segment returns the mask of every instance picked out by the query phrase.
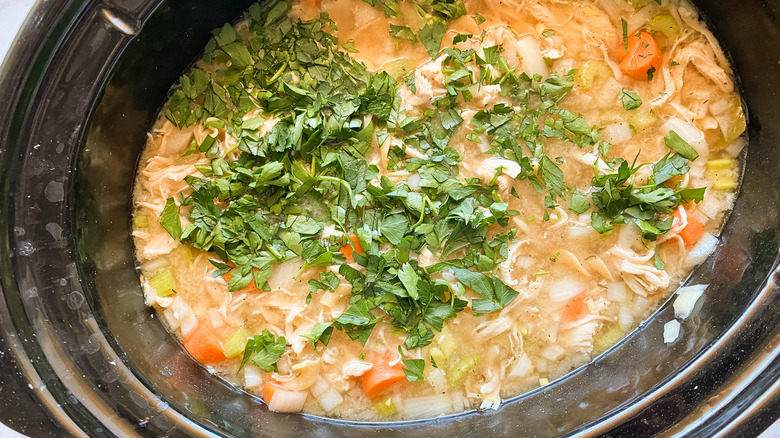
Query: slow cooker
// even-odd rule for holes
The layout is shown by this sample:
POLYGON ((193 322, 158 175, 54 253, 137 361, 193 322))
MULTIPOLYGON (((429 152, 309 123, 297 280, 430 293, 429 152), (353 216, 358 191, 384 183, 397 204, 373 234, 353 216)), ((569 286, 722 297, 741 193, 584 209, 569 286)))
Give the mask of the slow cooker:
POLYGON ((198 57, 213 28, 237 18, 252 2, 245 0, 45 0, 37 3, 0 72, 0 278, 3 284, 0 305, 0 421, 31 436, 216 436, 329 437, 544 436, 757 435, 780 415, 780 289, 776 286, 780 237, 780 119, 778 92, 780 88, 780 1, 695 1, 731 59, 749 114, 746 171, 733 213, 723 228, 718 248, 688 279, 689 284, 709 283, 705 302, 697 315, 683 324, 684 338, 671 346, 663 343, 663 324, 674 317, 669 301, 613 348, 549 385, 513 398, 494 411, 473 411, 434 419, 384 423, 358 423, 306 415, 271 413, 261 400, 231 386, 194 361, 143 302, 130 236, 131 185, 145 136, 175 79, 198 57))

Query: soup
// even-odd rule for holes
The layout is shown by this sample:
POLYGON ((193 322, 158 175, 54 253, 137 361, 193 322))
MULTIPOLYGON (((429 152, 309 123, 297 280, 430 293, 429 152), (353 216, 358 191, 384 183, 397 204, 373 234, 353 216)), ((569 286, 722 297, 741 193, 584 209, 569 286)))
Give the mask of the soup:
MULTIPOLYGON (((271 0, 251 6, 242 20, 214 31, 201 60, 180 79, 151 132, 139 165, 134 198, 133 232, 146 303, 155 308, 192 357, 237 385, 263 398, 272 410, 368 421, 425 418, 476 408, 497 408, 505 399, 546 384, 608 349, 652 312, 718 244, 717 233, 731 207, 739 181, 745 119, 725 55, 690 5, 676 1, 438 1, 350 0, 300 1, 271 0)), ((707 286, 697 286, 679 295, 680 319, 687 317, 707 286)), ((664 337, 671 343, 681 337, 675 320, 664 337)))

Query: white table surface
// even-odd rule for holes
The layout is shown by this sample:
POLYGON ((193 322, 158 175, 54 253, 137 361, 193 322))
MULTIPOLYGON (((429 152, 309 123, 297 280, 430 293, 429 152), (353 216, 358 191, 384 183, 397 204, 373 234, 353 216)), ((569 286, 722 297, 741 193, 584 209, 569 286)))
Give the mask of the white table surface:
MULTIPOLYGON (((0 0, 0 59, 3 59, 13 43, 14 38, 28 12, 36 2, 36 0, 0 0)), ((780 420, 774 424, 758 437, 760 438, 780 438, 780 420)), ((0 422, 0 438, 24 438, 26 437, 8 428, 0 422)))

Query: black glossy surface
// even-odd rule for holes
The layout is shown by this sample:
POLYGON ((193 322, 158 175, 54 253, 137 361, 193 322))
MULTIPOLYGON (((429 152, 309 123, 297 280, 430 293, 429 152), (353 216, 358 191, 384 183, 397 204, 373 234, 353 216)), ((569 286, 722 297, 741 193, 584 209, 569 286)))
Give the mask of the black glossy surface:
POLYGON ((684 324, 685 338, 669 348, 661 341, 662 325, 673 317, 668 305, 616 347, 592 363, 538 391, 514 399, 497 412, 464 414, 433 420, 371 425, 270 413, 259 400, 224 384, 192 361, 143 304, 129 237, 130 188, 140 148, 170 85, 198 54, 211 29, 237 17, 250 2, 237 0, 214 2, 171 0, 158 7, 153 0, 50 1, 38 10, 39 25, 27 28, 27 42, 12 54, 13 69, 6 64, 0 79, 0 149, 4 222, 0 235, 0 269, 5 300, 0 303, 0 323, 6 356, 13 357, 25 380, 4 378, 2 388, 17 391, 20 405, 42 404, 53 420, 34 431, 61 435, 64 429, 93 436, 203 436, 215 433, 239 436, 464 436, 488 430, 495 436, 578 434, 628 436, 681 432, 710 437, 718 430, 750 435, 768 425, 778 414, 774 383, 780 374, 780 312, 773 311, 780 295, 776 287, 762 287, 776 265, 780 222, 779 156, 774 149, 780 141, 776 94, 780 83, 778 23, 773 8, 755 0, 699 2, 716 33, 732 55, 748 106, 750 145, 742 195, 724 231, 721 248, 693 274, 692 283, 711 283, 702 312, 684 324), (29 380, 34 390, 22 391, 29 380))

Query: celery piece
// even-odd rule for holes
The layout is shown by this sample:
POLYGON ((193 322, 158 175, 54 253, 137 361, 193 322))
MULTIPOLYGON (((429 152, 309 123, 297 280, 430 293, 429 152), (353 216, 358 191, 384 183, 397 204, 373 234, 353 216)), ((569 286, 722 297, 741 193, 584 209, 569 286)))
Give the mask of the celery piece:
POLYGON ((385 417, 389 417, 394 415, 398 412, 394 403, 392 396, 388 396, 385 400, 380 401, 374 404, 374 406, 380 416, 385 417))
POLYGON ((653 125, 657 121, 657 117, 652 111, 642 112, 640 108, 640 110, 631 111, 627 112, 629 113, 626 117, 626 121, 638 131, 642 130, 653 125))
POLYGON ((447 357, 440 348, 436 347, 432 347, 430 350, 430 355, 433 360, 437 365, 437 367, 443 367, 447 362, 447 357))
POLYGON ((590 60, 579 70, 575 78, 576 83, 586 90, 588 90, 593 87, 594 82, 597 78, 601 79, 605 79, 612 76, 612 72, 608 65, 604 62, 599 60, 590 60))
POLYGON ((731 159, 718 159, 714 160, 710 160, 706 162, 706 168, 713 170, 719 170, 728 169, 731 167, 732 161, 731 159))
POLYGON ((449 358, 454 352, 457 348, 457 343, 453 336, 446 331, 443 331, 439 337, 437 341, 438 346, 440 350, 441 350, 445 357, 449 358))
POLYGON ((136 228, 144 228, 148 227, 149 223, 148 216, 146 215, 137 215, 133 217, 133 223, 136 228))
POLYGON ((480 359, 479 355, 471 355, 461 358, 460 360, 450 371, 446 376, 451 387, 455 387, 462 383, 462 382, 469 372, 479 363, 480 359))
POLYGON ((725 143, 730 143, 735 140, 743 134, 746 128, 746 123, 743 110, 740 101, 737 99, 733 108, 730 114, 730 118, 731 122, 724 136, 725 143))
POLYGON ((252 333, 247 330, 242 328, 231 334, 226 340, 223 347, 224 355, 228 358, 233 358, 244 352, 248 338, 252 337, 252 333))
POLYGON ((416 66, 415 62, 407 58, 401 58, 393 61, 387 62, 379 68, 384 71, 395 80, 400 82, 404 75, 409 72, 414 70, 416 66))
POLYGON ((156 292, 158 296, 163 297, 168 296, 174 293, 176 288, 176 280, 171 268, 166 268, 155 274, 148 282, 149 286, 156 292))
POLYGON ((545 386, 549 384, 549 382, 548 378, 539 378, 539 385, 541 386, 545 386))
POLYGON ((608 329, 596 336, 594 340, 592 354, 597 355, 607 350, 621 338, 622 332, 619 324, 614 324, 608 329))
POLYGON ((663 15, 658 15, 652 18, 648 21, 647 26, 650 30, 663 33, 668 39, 676 39, 680 34, 680 29, 675 19, 671 15, 661 14, 663 15))
POLYGON ((737 182, 732 178, 728 176, 717 176, 713 184, 712 188, 716 190, 731 190, 737 187, 737 182))

